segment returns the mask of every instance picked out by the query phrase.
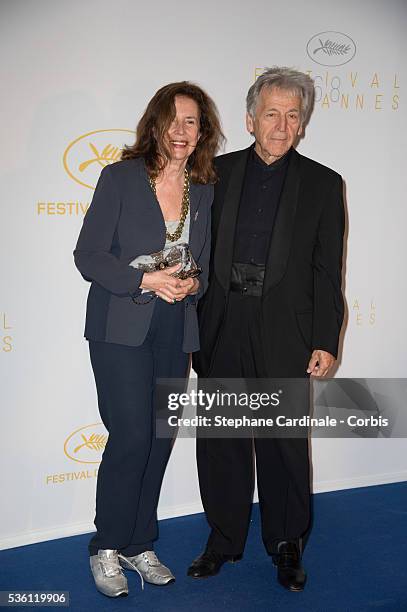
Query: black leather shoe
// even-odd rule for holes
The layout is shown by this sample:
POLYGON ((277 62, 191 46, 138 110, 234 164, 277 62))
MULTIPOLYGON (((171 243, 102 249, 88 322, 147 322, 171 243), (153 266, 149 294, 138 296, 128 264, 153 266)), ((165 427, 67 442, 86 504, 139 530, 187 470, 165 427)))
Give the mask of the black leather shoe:
POLYGON ((237 562, 242 558, 242 554, 238 555, 228 555, 209 550, 207 550, 193 561, 187 572, 187 575, 196 578, 205 578, 213 576, 217 574, 225 562, 237 562))
POLYGON ((301 562, 301 555, 298 543, 294 541, 284 541, 279 543, 278 548, 278 553, 273 556, 273 561, 278 570, 277 577, 279 583, 285 588, 291 591, 302 591, 304 588, 306 580, 306 574, 301 562))

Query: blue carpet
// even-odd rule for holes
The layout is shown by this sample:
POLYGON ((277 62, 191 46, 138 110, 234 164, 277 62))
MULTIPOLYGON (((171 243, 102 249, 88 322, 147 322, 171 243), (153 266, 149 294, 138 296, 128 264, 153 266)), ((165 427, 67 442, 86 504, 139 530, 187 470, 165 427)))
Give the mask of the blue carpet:
POLYGON ((314 495, 314 527, 304 554, 304 563, 309 575, 305 591, 301 593, 290 593, 281 588, 276 581, 274 568, 261 543, 258 506, 254 506, 249 537, 243 560, 235 564, 226 564, 218 576, 205 580, 194 580, 186 576, 186 568, 202 549, 208 532, 204 515, 197 515, 160 521, 160 538, 156 547, 159 556, 175 573, 177 582, 164 588, 147 584, 142 592, 137 574, 128 573, 130 592, 128 597, 117 600, 105 598, 96 591, 88 568, 87 547, 88 535, 68 538, 1 551, 0 590, 70 590, 71 610, 78 612, 137 610, 160 612, 239 611, 338 612, 378 610, 407 612, 407 483, 392 484, 314 495))

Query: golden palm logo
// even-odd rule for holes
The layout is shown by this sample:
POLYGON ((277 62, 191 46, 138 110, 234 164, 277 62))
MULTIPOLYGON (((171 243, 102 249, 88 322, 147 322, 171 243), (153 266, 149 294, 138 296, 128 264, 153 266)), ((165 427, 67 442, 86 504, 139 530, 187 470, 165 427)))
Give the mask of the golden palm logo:
POLYGON ((120 160, 121 154, 124 144, 132 143, 134 140, 134 132, 126 129, 113 128, 97 130, 83 134, 69 143, 64 152, 63 157, 63 165, 65 170, 71 179, 83 186, 93 189, 95 188, 101 169, 107 165, 120 160))
POLYGON ((83 434, 81 434, 81 438, 85 441, 83 443, 75 447, 74 454, 78 453, 81 449, 85 447, 89 449, 98 451, 99 450, 104 450, 106 443, 107 439, 107 435, 99 434, 92 433, 88 438, 83 434))
POLYGON ((72 460, 81 463, 100 463, 102 454, 106 446, 108 435, 102 423, 95 423, 80 428, 71 433, 66 439, 64 445, 64 452, 67 457, 72 460))
POLYGON ((94 155, 94 157, 83 162, 79 166, 79 172, 84 172, 88 166, 94 163, 98 163, 102 168, 108 164, 119 160, 121 155, 121 149, 110 144, 106 145, 100 153, 95 145, 89 142, 89 146, 91 150, 94 155))

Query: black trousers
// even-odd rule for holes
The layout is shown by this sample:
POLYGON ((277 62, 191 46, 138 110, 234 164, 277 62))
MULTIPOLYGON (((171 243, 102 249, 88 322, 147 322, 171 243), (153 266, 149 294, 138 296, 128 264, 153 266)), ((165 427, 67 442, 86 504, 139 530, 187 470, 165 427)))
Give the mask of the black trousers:
POLYGON ((160 490, 165 469, 171 451, 172 439, 155 438, 156 378, 186 378, 189 356, 182 351, 184 324, 184 306, 182 302, 172 305, 157 298, 149 331, 143 345, 136 347, 93 341, 89 342, 91 360, 96 382, 100 415, 109 435, 98 474, 95 524, 97 531, 89 543, 90 555, 97 554, 98 549, 116 549, 129 556, 151 549, 158 534, 157 523, 157 508, 160 490))
MULTIPOLYGON (((256 466, 263 541, 268 554, 276 553, 278 542, 284 540, 298 540, 307 532, 310 521, 310 497, 308 443, 306 438, 275 438, 233 439, 197 438, 197 456, 199 480, 202 500, 208 522, 211 529, 207 547, 223 554, 239 554, 243 552, 247 536, 253 497, 255 473, 254 458, 256 466)), ((212 369, 210 375, 215 378, 266 378, 262 351, 260 298, 231 293, 225 323, 221 333, 212 369)))

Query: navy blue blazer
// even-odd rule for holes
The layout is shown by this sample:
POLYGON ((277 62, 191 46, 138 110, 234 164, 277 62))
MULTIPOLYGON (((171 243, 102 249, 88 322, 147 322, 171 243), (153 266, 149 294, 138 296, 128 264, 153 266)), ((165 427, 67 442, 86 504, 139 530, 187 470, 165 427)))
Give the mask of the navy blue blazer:
MULTIPOLYGON (((119 162, 106 166, 102 171, 91 204, 86 214, 74 253, 75 264, 85 279, 91 282, 87 303, 85 334, 86 339, 135 346, 141 345, 147 335, 157 297, 150 301, 139 287, 143 273, 128 265, 135 257, 161 250, 165 244, 165 223, 160 206, 150 186, 144 160, 138 158, 119 162), (137 301, 147 303, 137 304, 131 299, 137 296, 137 301)), ((202 269, 200 290, 196 296, 188 296, 184 299, 185 315, 183 350, 188 353, 199 350, 199 333, 196 309, 197 301, 207 289, 211 233, 210 210, 213 198, 213 186, 190 183, 190 226, 189 245, 194 258, 202 269)))

